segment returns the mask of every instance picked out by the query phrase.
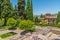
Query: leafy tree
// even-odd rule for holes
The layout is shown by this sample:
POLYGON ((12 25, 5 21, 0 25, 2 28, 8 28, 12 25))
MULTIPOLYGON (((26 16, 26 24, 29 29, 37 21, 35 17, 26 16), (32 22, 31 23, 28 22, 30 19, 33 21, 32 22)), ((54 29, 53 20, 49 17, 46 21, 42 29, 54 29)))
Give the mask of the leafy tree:
POLYGON ((57 17, 57 23, 60 22, 60 12, 58 12, 57 17))
POLYGON ((20 19, 25 19, 26 15, 25 17, 25 0, 18 0, 18 11, 20 19))
POLYGON ((27 16, 25 17, 29 20, 33 20, 33 11, 32 4, 32 0, 28 0, 27 2, 26 13, 27 16))

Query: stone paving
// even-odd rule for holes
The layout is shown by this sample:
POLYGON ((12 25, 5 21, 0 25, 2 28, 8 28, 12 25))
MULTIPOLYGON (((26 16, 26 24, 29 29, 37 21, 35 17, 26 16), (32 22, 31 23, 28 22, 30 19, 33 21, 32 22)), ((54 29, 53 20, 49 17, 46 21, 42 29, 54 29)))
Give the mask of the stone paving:
POLYGON ((6 33, 7 33, 12 31, 6 30, 2 30, 4 31, 0 31, 0 35, 6 33))
MULTIPOLYGON (((44 30, 42 30, 43 28, 37 26, 35 27, 36 28, 36 32, 33 33, 32 34, 28 33, 25 35, 22 36, 22 35, 19 34, 24 30, 17 29, 17 30, 3 30, 3 31, 0 31, 0 36, 1 34, 7 33, 12 31, 12 32, 16 32, 18 34, 15 35, 7 38, 9 38, 3 39, 3 40, 34 40, 36 38, 38 40, 52 40, 53 38, 57 38, 57 37, 60 38, 60 37, 57 36, 56 34, 54 34, 52 32, 49 32, 51 28, 50 29, 49 28, 44 28, 44 30), (44 36, 43 33, 47 33, 44 36), (34 36, 38 36, 34 38, 34 36), (38 37, 38 39, 37 38, 38 37), (49 29, 49 30, 48 30, 49 29), (48 32, 47 32, 48 31, 48 32)), ((53 27, 52 29, 54 29, 54 30, 59 30, 60 31, 60 29, 54 29, 53 27)), ((2 40, 1 37, 0 40, 2 40)))

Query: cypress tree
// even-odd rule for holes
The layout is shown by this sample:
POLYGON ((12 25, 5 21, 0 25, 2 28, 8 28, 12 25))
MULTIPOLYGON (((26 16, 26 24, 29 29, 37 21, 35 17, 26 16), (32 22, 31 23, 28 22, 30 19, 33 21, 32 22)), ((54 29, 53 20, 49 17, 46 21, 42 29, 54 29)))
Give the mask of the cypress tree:
POLYGON ((29 20, 33 20, 33 11, 32 4, 32 0, 28 0, 27 3, 26 14, 27 16, 25 17, 29 20))
POLYGON ((3 8, 3 4, 4 0, 0 0, 0 17, 1 19, 1 15, 3 8))
POLYGON ((0 19, 1 17, 1 2, 3 1, 0 0, 0 19))
POLYGON ((12 17, 12 15, 14 11, 12 4, 10 1, 11 0, 7 0, 7 2, 8 6, 7 4, 9 12, 7 13, 9 13, 8 17, 12 17))
POLYGON ((5 19, 4 24, 5 25, 6 25, 7 19, 10 15, 11 17, 12 10, 12 6, 10 2, 10 0, 6 0, 2 1, 2 2, 1 6, 2 4, 2 8, 1 11, 2 9, 1 16, 1 17, 5 19))
POLYGON ((40 18, 43 18, 45 16, 42 14, 41 13, 40 18))
POLYGON ((57 17, 57 23, 60 22, 60 12, 58 12, 57 17))
POLYGON ((34 20, 34 21, 36 25, 39 21, 38 16, 36 16, 34 20))
POLYGON ((18 8, 19 18, 21 19, 25 19, 25 0, 18 0, 18 8))
POLYGON ((15 5, 13 16, 15 19, 18 19, 19 15, 18 14, 18 7, 15 5))

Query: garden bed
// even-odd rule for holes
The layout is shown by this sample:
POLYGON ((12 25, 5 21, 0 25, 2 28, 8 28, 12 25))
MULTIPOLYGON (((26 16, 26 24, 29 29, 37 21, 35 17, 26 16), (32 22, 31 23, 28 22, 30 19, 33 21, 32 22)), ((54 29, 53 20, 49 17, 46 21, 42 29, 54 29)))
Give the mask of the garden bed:
POLYGON ((7 33, 0 35, 1 38, 3 39, 14 35, 18 33, 12 32, 8 32, 10 33, 7 33))

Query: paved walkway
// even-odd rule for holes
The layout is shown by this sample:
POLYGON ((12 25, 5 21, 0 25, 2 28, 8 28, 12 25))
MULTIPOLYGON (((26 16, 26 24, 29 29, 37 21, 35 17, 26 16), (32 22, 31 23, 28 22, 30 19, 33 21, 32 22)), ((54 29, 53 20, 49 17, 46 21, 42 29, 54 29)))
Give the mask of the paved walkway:
POLYGON ((12 31, 6 30, 2 30, 4 31, 0 31, 0 35, 6 33, 7 33, 12 31))
POLYGON ((17 39, 21 36, 20 33, 24 30, 19 30, 19 29, 12 31, 18 34, 15 35, 5 39, 6 40, 12 40, 17 39))
MULTIPOLYGON (((20 40, 30 40, 34 39, 34 36, 39 36, 37 37, 41 40, 41 39, 45 40, 49 40, 49 37, 51 40, 50 36, 51 38, 52 33, 47 34, 45 35, 41 35, 44 33, 48 33, 47 30, 48 29, 49 29, 48 32, 50 29, 51 28, 46 28, 46 26, 44 29, 38 26, 35 26, 36 32, 36 33, 31 34, 33 35, 29 34, 29 33, 23 36, 19 34, 24 30, 16 29, 18 30, 6 30, 0 31, 0 35, 5 33, 12 32, 16 32, 17 34, 13 36, 9 37, 3 40, 15 40, 13 39, 20 40), (39 35, 37 35, 37 34, 38 34, 39 35)), ((60 30, 60 29, 58 29, 52 28, 54 30, 60 30)), ((54 36, 54 35, 53 34, 53 36, 54 36)))

